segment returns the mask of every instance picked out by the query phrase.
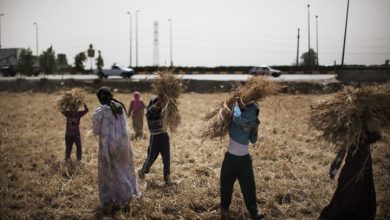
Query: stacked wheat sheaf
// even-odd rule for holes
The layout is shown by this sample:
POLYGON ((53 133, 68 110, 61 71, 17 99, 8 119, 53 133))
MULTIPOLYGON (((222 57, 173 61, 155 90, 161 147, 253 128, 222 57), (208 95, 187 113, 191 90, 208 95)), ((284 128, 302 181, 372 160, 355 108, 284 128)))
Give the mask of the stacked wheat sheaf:
POLYGON ((160 100, 162 111, 162 116, 163 124, 165 128, 170 129, 170 131, 175 132, 180 123, 181 118, 178 107, 179 102, 178 101, 181 91, 181 79, 174 76, 173 72, 168 70, 159 71, 155 73, 159 76, 154 79, 152 84, 154 92, 160 100))
POLYGON ((204 140, 208 138, 212 139, 217 137, 222 138, 228 133, 229 127, 232 120, 233 110, 235 104, 237 100, 240 107, 244 107, 246 105, 263 100, 265 97, 278 94, 280 90, 280 86, 278 83, 268 80, 268 78, 264 76, 255 76, 248 79, 245 84, 241 87, 232 92, 226 100, 220 103, 212 110, 207 113, 203 118, 204 121, 208 122, 201 132, 201 138, 204 140))
POLYGON ((61 97, 58 100, 58 107, 60 111, 68 111, 72 110, 73 111, 77 111, 84 103, 85 96, 85 92, 82 89, 76 88, 69 91, 63 92, 61 97))
POLYGON ((323 139, 332 143, 338 146, 350 146, 351 144, 358 145, 359 140, 364 139, 365 132, 363 132, 365 120, 367 120, 363 115, 368 115, 380 128, 385 129, 390 127, 390 83, 380 85, 368 86, 357 88, 348 87, 343 91, 335 94, 327 100, 319 103, 315 106, 313 106, 309 120, 309 124, 320 131, 323 139))

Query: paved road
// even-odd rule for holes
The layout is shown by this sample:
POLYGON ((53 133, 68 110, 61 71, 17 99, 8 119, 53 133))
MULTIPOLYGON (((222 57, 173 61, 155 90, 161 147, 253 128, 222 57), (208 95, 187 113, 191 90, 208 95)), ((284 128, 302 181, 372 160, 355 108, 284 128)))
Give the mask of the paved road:
MULTIPOLYGON (((311 82, 332 81, 336 81, 336 75, 332 74, 313 74, 309 75, 303 74, 296 74, 292 75, 283 75, 279 77, 270 77, 271 80, 286 82, 311 82)), ((191 75, 176 75, 183 79, 201 80, 220 81, 244 81, 252 75, 240 74, 195 74, 191 75)), ((48 75, 45 77, 51 80, 62 80, 66 79, 85 80, 93 80, 99 78, 94 75, 48 75)), ((103 80, 120 80, 118 79, 127 80, 137 81, 146 80, 150 80, 156 77, 156 75, 148 75, 138 74, 129 79, 124 79, 121 77, 117 77, 113 76, 103 80)), ((19 77, 0 77, 0 81, 8 81, 15 80, 19 77)), ((23 77, 24 79, 29 80, 40 80, 43 76, 39 76, 35 77, 23 77)))

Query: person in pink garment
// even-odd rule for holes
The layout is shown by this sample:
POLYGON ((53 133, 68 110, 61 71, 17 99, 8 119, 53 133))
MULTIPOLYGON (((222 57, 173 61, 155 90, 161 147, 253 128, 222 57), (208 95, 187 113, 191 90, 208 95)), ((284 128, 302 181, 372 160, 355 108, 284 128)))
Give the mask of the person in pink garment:
POLYGON ((141 98, 140 93, 136 91, 133 95, 134 99, 130 102, 128 113, 128 117, 132 116, 131 117, 132 119, 132 123, 135 134, 135 138, 138 139, 138 138, 142 138, 143 134, 143 122, 145 105, 141 98))

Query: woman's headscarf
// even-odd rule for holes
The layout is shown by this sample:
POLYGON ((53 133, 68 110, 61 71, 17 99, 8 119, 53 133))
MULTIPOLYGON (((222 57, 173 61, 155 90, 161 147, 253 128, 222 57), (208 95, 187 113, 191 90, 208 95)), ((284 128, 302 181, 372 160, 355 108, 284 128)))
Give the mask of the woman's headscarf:
POLYGON ((137 110, 138 110, 141 105, 140 97, 140 93, 136 91, 136 93, 135 91, 133 95, 134 99, 132 113, 133 116, 134 114, 137 110))
POLYGON ((110 89, 107 87, 101 87, 97 92, 96 94, 99 101, 102 105, 108 105, 110 108, 115 118, 117 118, 118 113, 119 115, 123 114, 123 110, 127 111, 123 103, 113 98, 113 96, 110 89))

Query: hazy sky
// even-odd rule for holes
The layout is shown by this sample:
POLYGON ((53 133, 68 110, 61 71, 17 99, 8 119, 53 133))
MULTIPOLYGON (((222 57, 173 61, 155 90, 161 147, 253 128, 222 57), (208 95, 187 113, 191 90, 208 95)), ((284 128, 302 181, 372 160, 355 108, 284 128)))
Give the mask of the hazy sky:
MULTIPOLYGON (((340 64, 341 60, 345 23, 347 0, 170 0, 4 0, 0 0, 0 13, 5 13, 1 18, 1 43, 3 48, 30 48, 35 55, 36 39, 34 21, 38 24, 39 53, 52 45, 56 53, 66 53, 69 63, 73 64, 75 54, 88 49, 89 44, 93 44, 94 48, 101 51, 105 62, 105 67, 109 67, 113 62, 129 66, 129 47, 130 18, 126 11, 133 13, 133 65, 135 65, 135 11, 138 9, 139 65, 153 65, 153 24, 156 20, 159 25, 159 60, 161 66, 169 64, 169 23, 168 18, 172 18, 173 42, 173 65, 189 66, 252 65, 264 64, 273 65, 290 65, 296 62, 297 44, 297 28, 301 29, 299 54, 308 50, 308 15, 307 4, 311 4, 310 11, 311 48, 316 49, 316 14, 318 17, 319 63, 325 65, 340 64)), ((386 59, 390 59, 390 0, 350 0, 350 5, 345 59, 345 64, 383 64, 386 59)))

